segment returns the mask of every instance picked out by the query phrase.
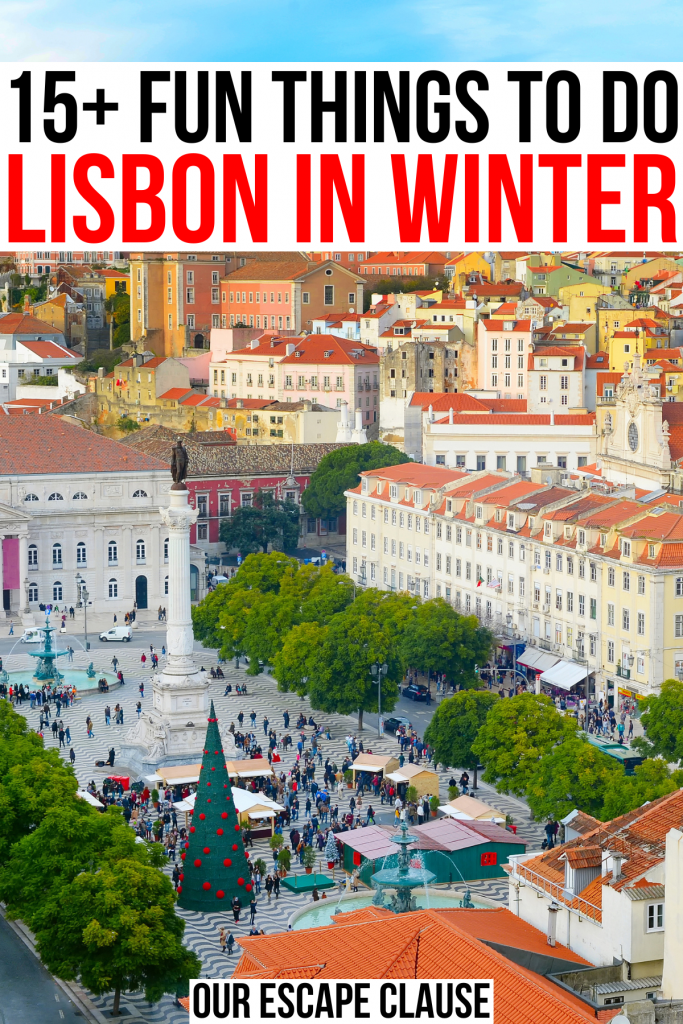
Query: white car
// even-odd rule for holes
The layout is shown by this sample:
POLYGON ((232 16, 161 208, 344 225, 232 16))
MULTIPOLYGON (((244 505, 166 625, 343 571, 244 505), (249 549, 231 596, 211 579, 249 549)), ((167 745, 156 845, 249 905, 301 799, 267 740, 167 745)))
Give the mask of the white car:
POLYGON ((35 628, 26 628, 24 634, 20 638, 20 643, 40 643, 42 638, 39 630, 35 628))
POLYGON ((115 641, 130 642, 133 634, 130 626, 116 626, 109 630, 100 634, 99 638, 101 642, 115 641))

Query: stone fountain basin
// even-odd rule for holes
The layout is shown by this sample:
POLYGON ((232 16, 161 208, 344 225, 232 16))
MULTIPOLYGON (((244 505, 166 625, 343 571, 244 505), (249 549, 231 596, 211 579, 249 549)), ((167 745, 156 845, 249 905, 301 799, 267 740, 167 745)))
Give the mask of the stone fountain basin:
POLYGON ((408 871, 401 872, 398 868, 388 868, 374 873, 371 879, 373 886, 377 888, 415 888, 433 884, 436 878, 434 873, 425 869, 411 867, 408 871))
MULTIPOLYGON (((374 892, 359 893, 344 893, 340 899, 328 896, 327 900, 312 903, 294 912, 290 917, 288 923, 294 931, 331 925, 332 916, 339 913, 359 910, 371 906, 374 892)), ((463 896, 463 892, 431 887, 427 890, 416 890, 414 894, 417 899, 418 909, 459 909, 459 903, 463 896)), ((477 909, 500 909, 500 903, 478 896, 472 896, 472 902, 477 909)))
MULTIPOLYGON (((110 692, 120 686, 118 679, 113 673, 105 671, 96 671, 96 675, 92 678, 88 677, 85 669, 72 669, 59 665, 59 671, 63 678, 63 684, 76 686, 79 695, 90 695, 98 692, 98 679, 104 678, 108 681, 110 692)), ((22 684, 30 690, 42 688, 46 680, 36 680, 33 671, 21 671, 9 672, 10 682, 14 687, 22 684)))

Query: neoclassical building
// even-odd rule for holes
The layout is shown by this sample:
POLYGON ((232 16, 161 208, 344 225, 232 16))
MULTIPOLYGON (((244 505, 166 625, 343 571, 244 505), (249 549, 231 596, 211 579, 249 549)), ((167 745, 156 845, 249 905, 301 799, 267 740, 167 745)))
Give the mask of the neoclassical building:
POLYGON ((136 604, 140 610, 166 604, 168 546, 158 509, 166 504, 171 478, 166 463, 50 415, 0 417, 0 573, 3 599, 0 615, 18 617, 37 610, 38 604, 76 605, 80 578, 88 591, 90 612, 122 615, 136 604))

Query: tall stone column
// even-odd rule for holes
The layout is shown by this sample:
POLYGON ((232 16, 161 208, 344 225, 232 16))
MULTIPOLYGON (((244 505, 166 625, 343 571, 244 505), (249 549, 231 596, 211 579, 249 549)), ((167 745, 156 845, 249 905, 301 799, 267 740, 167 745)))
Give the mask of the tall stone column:
POLYGON ((0 619, 6 618, 6 613, 5 613, 2 599, 4 595, 3 593, 4 589, 4 570, 3 545, 4 535, 0 535, 0 619))
MULTIPOLYGON (((165 765, 198 763, 202 759, 206 720, 209 708, 208 697, 209 681, 205 672, 198 670, 193 658, 193 636, 190 591, 190 527, 197 520, 198 512, 190 507, 188 491, 183 484, 175 484, 171 490, 169 508, 161 510, 161 519, 168 532, 169 546, 169 592, 167 600, 167 657, 163 670, 152 678, 152 710, 142 715, 140 720, 124 739, 120 756, 123 763, 140 771, 165 765)), ((226 730, 222 741, 227 757, 234 756, 234 739, 226 730)))
POLYGON ((19 560, 20 582, 20 612, 23 624, 27 626, 34 624, 34 619, 30 609, 29 601, 28 566, 28 533, 19 533, 19 560))

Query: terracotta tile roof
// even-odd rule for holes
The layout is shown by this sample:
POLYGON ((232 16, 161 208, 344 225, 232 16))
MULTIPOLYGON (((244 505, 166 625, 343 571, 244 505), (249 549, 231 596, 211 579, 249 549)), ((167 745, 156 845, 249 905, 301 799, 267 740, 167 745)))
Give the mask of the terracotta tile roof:
POLYGON ((238 281, 255 282, 268 280, 277 281, 293 281, 306 273, 309 269, 308 261, 301 259, 291 259, 280 261, 258 261, 252 262, 234 271, 221 280, 227 284, 238 281))
POLYGON ((645 353, 645 359, 681 359, 683 356, 683 348, 655 348, 653 349, 648 349, 645 353))
POLYGON ((558 346, 543 346, 535 349, 534 355, 539 356, 558 356, 575 358, 586 350, 580 347, 558 346))
POLYGON ((26 314, 15 312, 10 313, 0 314, 0 334, 35 334, 40 335, 57 334, 62 335, 63 332, 40 319, 26 314))
POLYGON ((490 399, 488 398, 484 400, 486 405, 490 408, 492 412, 527 412, 527 399, 490 399))
POLYGON ((514 320, 516 317, 517 302, 505 302, 494 311, 496 316, 503 315, 510 315, 514 320))
POLYGON ((502 333, 507 333, 522 332, 529 333, 532 329, 531 320, 518 320, 512 321, 513 327, 504 328, 505 321, 488 319, 478 321, 487 331, 502 333))
POLYGON ((637 522, 620 530, 621 534, 626 537, 661 541, 670 540, 683 541, 683 516, 675 512, 666 512, 659 515, 646 515, 637 522))
POLYGON ((514 939, 522 950, 527 942, 535 947, 540 940, 515 924, 518 920, 506 909, 476 912, 477 918, 466 919, 457 912, 419 911, 402 915, 378 915, 373 907, 366 912, 340 915, 332 927, 307 929, 256 937, 245 937, 238 940, 244 952, 233 975, 236 979, 249 977, 274 978, 289 977, 407 979, 487 977, 494 980, 496 1024, 582 1024, 595 1018, 587 1005, 552 982, 517 965, 472 933, 480 930, 488 936, 499 924, 503 943, 511 946, 514 939), (486 922, 482 914, 496 915, 496 921, 486 922))
POLYGON ((0 417, 0 463, 3 475, 62 474, 77 474, 87 472, 127 472, 165 470, 167 464, 141 451, 131 450, 118 442, 53 417, 34 415, 27 421, 13 417, 0 417))
POLYGON ((595 867, 600 867, 602 862, 602 849, 598 846, 582 846, 568 849, 565 854, 567 862, 572 868, 579 869, 595 867))
POLYGON ((503 485, 507 483, 509 478, 500 474, 488 474, 475 480, 467 480, 457 484, 453 487, 448 488, 448 494, 450 497, 461 498, 466 497, 480 493, 496 485, 503 485))
MULTIPOLYGON (((143 362, 139 368, 150 369, 156 368, 166 361, 168 357, 164 356, 155 356, 143 362)), ((119 367, 134 367, 135 363, 133 358, 130 358, 116 365, 119 367)))
POLYGON ((516 296, 520 296, 525 289, 524 283, 519 282, 494 284, 490 283, 480 284, 474 284, 467 286, 467 291, 468 295, 484 298, 488 296, 493 297, 516 296))
MULTIPOLYGON (((459 413, 454 419, 455 425, 479 425, 483 428, 488 426, 517 425, 550 426, 551 422, 550 414, 510 413, 493 413, 487 416, 475 414, 459 413)), ((555 414, 553 423, 557 426, 589 426, 595 423, 595 413, 587 413, 585 414, 555 414)), ((447 417, 436 422, 443 424, 449 422, 447 417)))
POLYGON ((574 812, 563 819, 566 825, 571 829, 583 835, 593 831, 596 828, 600 826, 600 821, 587 813, 577 809, 574 812))
POLYGON ((586 369, 603 369, 609 367, 609 357, 607 352, 598 352, 588 356, 586 364, 586 369))
POLYGON ((624 375, 623 372, 611 372, 603 371, 596 374, 596 395, 600 396, 604 396, 604 389, 605 385, 617 385, 621 380, 624 375))
POLYGON ((446 393, 414 392, 409 404, 413 406, 421 406, 425 412, 431 404, 434 411, 439 411, 453 409, 459 411, 465 409, 475 411, 487 412, 488 403, 464 392, 452 393, 446 393))
POLYGON ((227 408, 232 409, 242 408, 246 410, 251 409, 261 409, 273 404, 272 400, 250 399, 243 399, 231 398, 226 401, 227 408))
POLYGON ((166 392, 159 396, 159 400, 178 400, 184 397, 190 393, 191 389, 183 387, 175 387, 170 389, 166 392))
POLYGON ((622 500, 615 503, 588 513, 582 519, 582 525, 599 529, 607 530, 632 516, 647 511, 639 502, 628 500, 622 500))
POLYGON ((531 265, 527 264, 527 269, 533 273, 551 273, 563 269, 563 265, 531 265))
POLYGON ((42 359, 58 359, 70 362, 79 362, 82 357, 51 341, 19 341, 22 347, 29 350, 42 359))
POLYGON ((589 329, 595 325, 595 322, 577 322, 573 323, 560 324, 555 327, 555 333, 560 336, 565 333, 584 333, 589 329))
POLYGON ((379 363, 379 356, 376 348, 348 339, 340 338, 334 335, 312 334, 297 341, 295 351, 290 355, 285 355, 281 362, 283 364, 357 364, 361 366, 379 363))
POLYGON ((442 487, 469 475, 461 470, 449 469, 439 466, 431 466, 410 462, 404 464, 361 472, 360 477, 377 477, 382 480, 407 484, 420 488, 438 488, 442 487))
POLYGON ((496 491, 490 495, 485 497, 485 502, 500 507, 508 507, 513 501, 517 501, 521 498, 544 489, 545 485, 541 484, 533 483, 529 481, 522 480, 496 491))
POLYGON ((443 253, 435 251, 410 251, 406 252, 398 251, 384 251, 373 254, 370 258, 361 261, 362 265, 383 264, 424 264, 435 263, 446 264, 447 258, 443 253))

